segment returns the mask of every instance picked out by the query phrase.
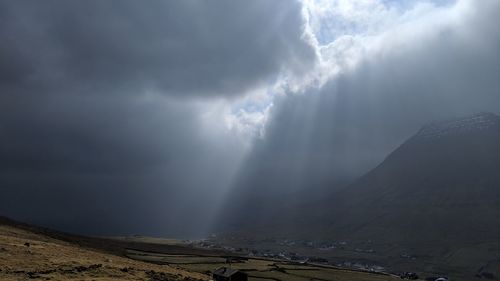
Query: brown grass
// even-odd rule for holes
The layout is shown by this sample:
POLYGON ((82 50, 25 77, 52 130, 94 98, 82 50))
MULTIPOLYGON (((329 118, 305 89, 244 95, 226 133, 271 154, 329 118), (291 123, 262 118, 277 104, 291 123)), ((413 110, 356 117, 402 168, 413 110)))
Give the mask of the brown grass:
POLYGON ((172 266, 151 264, 92 250, 67 242, 7 225, 0 225, 0 280, 26 280, 30 278, 35 278, 42 280, 135 280, 209 280, 208 276, 202 274, 186 271, 172 266))

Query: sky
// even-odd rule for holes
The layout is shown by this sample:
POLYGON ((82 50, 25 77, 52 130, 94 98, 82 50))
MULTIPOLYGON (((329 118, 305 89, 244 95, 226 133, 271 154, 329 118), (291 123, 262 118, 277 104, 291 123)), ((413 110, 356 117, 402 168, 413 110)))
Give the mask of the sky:
POLYGON ((352 181, 380 163, 384 157, 428 122, 486 111, 500 113, 500 21, 500 2, 496 0, 420 0, 286 0, 154 1, 0 0, 0 199, 0 215, 78 233, 101 235, 136 234, 191 238, 206 235, 227 202, 236 194, 275 194, 306 190, 326 192, 340 182, 352 181))

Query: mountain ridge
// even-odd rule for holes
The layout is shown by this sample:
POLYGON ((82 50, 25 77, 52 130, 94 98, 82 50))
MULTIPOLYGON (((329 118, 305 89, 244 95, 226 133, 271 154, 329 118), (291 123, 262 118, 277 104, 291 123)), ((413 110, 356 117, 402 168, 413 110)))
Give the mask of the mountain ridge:
POLYGON ((498 126, 500 123, 500 117, 490 112, 481 112, 466 117, 456 118, 436 122, 432 122, 425 125, 413 136, 413 139, 421 139, 421 140, 437 138, 447 135, 457 135, 475 131, 486 130, 494 126, 498 126))
MULTIPOLYGON (((416 268, 422 272, 454 272, 464 280, 471 280, 477 270, 495 259, 500 259, 500 175, 500 117, 491 113, 481 113, 442 122, 435 122, 425 125, 386 157, 380 164, 348 186, 318 201, 302 205, 299 209, 266 216, 256 223, 252 221, 250 227, 241 229, 242 234, 255 238, 272 237, 322 241, 346 241, 353 249, 367 247, 376 254, 349 254, 363 259, 381 263, 385 266, 411 269, 416 268), (409 255, 417 260, 408 259, 409 255)), ((332 258, 347 258, 333 253, 332 258)))
MULTIPOLYGON (((382 224, 391 227, 390 220, 399 226, 404 218, 396 219, 394 214, 390 214, 389 209, 398 214, 408 208, 413 208, 421 213, 446 210, 438 224, 447 224, 446 216, 452 216, 459 211, 466 215, 465 209, 472 211, 476 208, 490 216, 487 205, 500 215, 500 174, 497 170, 500 165, 500 117, 494 113, 483 112, 463 117, 425 124, 414 134, 388 155, 381 163, 349 185, 315 202, 303 203, 301 207, 293 209, 287 207, 285 212, 278 211, 284 203, 282 199, 274 200, 276 213, 268 213, 240 220, 237 225, 243 232, 252 229, 276 229, 273 234, 280 235, 279 229, 290 229, 281 232, 306 238, 327 239, 332 236, 343 236, 338 239, 349 239, 358 235, 363 239, 370 239, 370 231, 363 231, 366 227, 384 219, 392 218, 382 224), (240 225, 246 223, 252 226, 240 225)), ((432 223, 411 214, 407 219, 418 223, 422 229, 433 229, 432 223)), ((471 216, 466 216, 467 224, 474 225, 488 222, 483 219, 476 220, 471 216)), ((455 230, 460 229, 460 223, 454 219, 449 221, 455 230)), ((484 233, 488 233, 487 227, 477 226, 484 233)), ((234 221, 238 216, 237 212, 230 212, 234 221)), ((420 237, 432 236, 434 230, 420 237)), ((385 236, 389 239, 399 238, 392 235, 385 236)), ((401 235, 400 240, 404 240, 409 235, 401 235)), ((438 232, 445 234, 449 231, 445 229, 438 232)), ((492 233, 500 235, 500 229, 492 233)), ((409 225, 406 232, 413 231, 409 225)), ((260 205, 267 204, 261 201, 260 205)))

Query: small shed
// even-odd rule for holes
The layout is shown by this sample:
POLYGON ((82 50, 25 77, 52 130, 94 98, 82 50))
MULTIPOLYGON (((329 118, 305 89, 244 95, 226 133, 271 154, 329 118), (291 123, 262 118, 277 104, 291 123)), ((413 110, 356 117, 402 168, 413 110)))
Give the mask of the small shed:
POLYGON ((215 270, 212 276, 214 281, 248 281, 248 277, 245 273, 238 270, 225 267, 222 267, 216 270, 215 270))

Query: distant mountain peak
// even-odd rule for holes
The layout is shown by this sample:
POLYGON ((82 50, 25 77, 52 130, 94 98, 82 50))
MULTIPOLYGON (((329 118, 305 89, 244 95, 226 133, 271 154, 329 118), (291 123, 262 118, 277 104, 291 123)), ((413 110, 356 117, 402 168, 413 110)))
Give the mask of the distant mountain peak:
POLYGON ((452 119, 444 121, 430 123, 422 127, 422 129, 415 135, 414 140, 430 140, 452 135, 461 135, 473 132, 488 130, 496 126, 500 125, 500 117, 490 112, 482 112, 465 117, 452 119))

